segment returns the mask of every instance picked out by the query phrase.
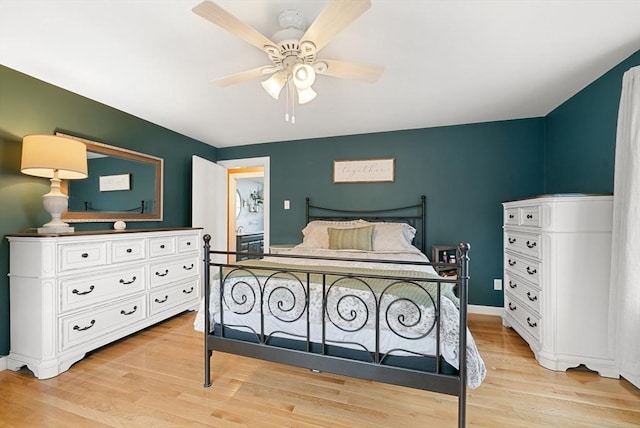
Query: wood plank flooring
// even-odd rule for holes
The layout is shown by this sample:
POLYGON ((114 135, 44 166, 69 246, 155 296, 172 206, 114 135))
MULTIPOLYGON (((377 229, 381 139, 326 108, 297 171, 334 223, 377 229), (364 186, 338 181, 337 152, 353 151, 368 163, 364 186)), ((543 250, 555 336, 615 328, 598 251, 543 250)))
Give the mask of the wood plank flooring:
MULTIPOLYGON (((307 370, 221 353, 214 354, 212 369, 213 387, 204 389, 202 335, 192 329, 193 313, 186 313, 94 352, 66 372, 52 379, 38 381, 28 370, 0 372, 0 427, 243 427, 456 427, 457 399, 449 396, 307 370)), ((469 390, 467 412, 468 426, 501 427, 640 427, 640 391, 625 380, 606 379, 584 369, 555 372, 543 368, 536 363, 526 343, 511 330, 503 327, 499 317, 471 314, 469 325, 488 369, 487 378, 477 390, 469 390)))

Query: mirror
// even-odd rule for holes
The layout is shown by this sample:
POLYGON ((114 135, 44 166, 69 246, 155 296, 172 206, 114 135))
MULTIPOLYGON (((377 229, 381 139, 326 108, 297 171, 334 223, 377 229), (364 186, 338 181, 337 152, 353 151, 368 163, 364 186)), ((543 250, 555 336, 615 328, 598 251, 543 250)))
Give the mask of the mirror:
POLYGON ((62 215, 62 220, 68 222, 108 222, 120 220, 129 221, 140 221, 163 220, 163 159, 153 156, 132 151, 61 133, 55 135, 80 141, 86 144, 89 177, 82 180, 64 180, 61 190, 69 195, 69 207, 67 212, 62 215))

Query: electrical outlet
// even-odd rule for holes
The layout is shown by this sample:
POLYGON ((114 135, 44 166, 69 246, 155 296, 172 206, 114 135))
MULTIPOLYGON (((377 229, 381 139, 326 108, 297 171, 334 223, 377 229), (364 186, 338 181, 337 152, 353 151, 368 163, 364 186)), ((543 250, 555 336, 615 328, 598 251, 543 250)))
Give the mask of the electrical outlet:
POLYGON ((285 210, 289 210, 290 208, 290 201, 288 200, 284 200, 284 208, 285 210))
POLYGON ((494 290, 502 290, 502 280, 500 279, 494 279, 494 290))

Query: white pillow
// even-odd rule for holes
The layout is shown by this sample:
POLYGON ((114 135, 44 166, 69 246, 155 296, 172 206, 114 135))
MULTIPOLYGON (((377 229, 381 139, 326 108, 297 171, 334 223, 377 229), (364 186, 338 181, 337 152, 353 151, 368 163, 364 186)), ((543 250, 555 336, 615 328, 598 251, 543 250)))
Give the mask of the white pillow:
POLYGON ((310 248, 316 248, 329 249, 329 237, 328 228, 341 229, 346 229, 355 227, 368 225, 369 223, 363 220, 357 219, 359 220, 343 221, 334 221, 316 220, 308 223, 306 227, 302 230, 303 236, 303 242, 297 247, 310 248))
POLYGON ((373 223, 375 226, 373 236, 373 251, 395 251, 414 250, 415 248, 412 244, 417 229, 406 223, 400 223, 381 222, 377 223, 373 223))

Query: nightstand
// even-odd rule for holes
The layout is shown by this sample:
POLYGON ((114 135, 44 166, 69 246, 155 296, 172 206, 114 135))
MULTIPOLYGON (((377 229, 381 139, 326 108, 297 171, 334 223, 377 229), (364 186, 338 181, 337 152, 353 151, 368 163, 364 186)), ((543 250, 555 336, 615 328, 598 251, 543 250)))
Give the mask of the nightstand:
MULTIPOLYGON (((449 245, 437 245, 432 247, 432 253, 431 262, 436 263, 456 263, 457 253, 457 247, 449 245)), ((439 275, 445 277, 454 277, 457 273, 457 268, 453 266, 434 266, 434 268, 439 275)))

